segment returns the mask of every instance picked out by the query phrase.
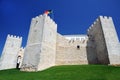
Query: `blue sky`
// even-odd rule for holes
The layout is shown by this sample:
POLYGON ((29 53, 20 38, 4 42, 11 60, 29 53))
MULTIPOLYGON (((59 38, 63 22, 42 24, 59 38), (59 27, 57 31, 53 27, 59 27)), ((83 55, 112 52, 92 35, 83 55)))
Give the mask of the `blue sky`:
POLYGON ((0 54, 2 50, 6 39, 7 34, 15 35, 24 37, 23 38, 23 42, 22 45, 25 46, 26 44, 28 33, 30 27, 31 19, 32 18, 38 15, 43 14, 44 11, 50 9, 54 10, 54 19, 55 21, 58 25, 58 32, 62 34, 86 34, 86 32, 88 28, 95 20, 99 15, 107 16, 111 16, 113 18, 115 25, 119 38, 120 39, 120 0, 0 0, 0 54))

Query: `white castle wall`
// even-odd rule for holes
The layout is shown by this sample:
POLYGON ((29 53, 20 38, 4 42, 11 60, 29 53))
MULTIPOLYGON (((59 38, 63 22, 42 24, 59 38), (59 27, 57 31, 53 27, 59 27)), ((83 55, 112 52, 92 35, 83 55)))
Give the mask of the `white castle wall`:
POLYGON ((98 62, 96 63, 103 64, 109 64, 108 54, 107 50, 104 36, 102 27, 101 22, 102 21, 98 18, 94 23, 95 24, 92 24, 90 28, 88 30, 89 41, 92 41, 94 43, 95 47, 94 51, 95 49, 95 53, 93 54, 96 54, 96 58, 98 62))
POLYGON ((23 63, 21 69, 23 71, 36 71, 45 69, 54 65, 55 65, 55 61, 56 45, 56 40, 57 26, 55 22, 51 19, 50 18, 50 17, 45 14, 43 15, 37 16, 37 17, 32 19, 30 30, 28 38, 28 40, 24 55, 23 63))
POLYGON ((32 19, 29 32, 27 43, 26 48, 24 54, 23 60, 21 68, 22 71, 28 71, 26 70, 30 71, 28 70, 33 71, 31 70, 36 71, 38 68, 38 64, 40 61, 41 46, 42 41, 43 37, 42 39, 43 33, 44 19, 45 18, 41 15, 39 16, 35 17, 37 18, 32 18, 32 19))
POLYGON ((56 65, 73 65, 84 64, 88 64, 87 56, 87 52, 86 48, 87 44, 87 37, 86 39, 81 41, 79 40, 69 40, 67 39, 63 36, 59 34, 57 34, 57 42, 56 47, 57 45, 56 54, 56 65), (80 47, 77 47, 78 46, 80 47))
POLYGON ((17 37, 12 35, 8 35, 6 40, 4 48, 0 59, 0 70, 7 69, 16 68, 17 60, 18 52, 20 48, 22 41, 22 37, 17 37))
POLYGON ((120 53, 119 48, 120 50, 119 46, 119 42, 117 34, 115 28, 112 18, 113 17, 105 17, 107 16, 104 17, 100 16, 101 23, 103 31, 104 37, 105 40, 108 53, 110 64, 120 64, 120 53))
POLYGON ((100 16, 88 30, 89 40, 89 41, 93 41, 95 45, 95 49, 96 51, 95 53, 97 54, 96 58, 98 59, 98 63, 103 64, 120 64, 120 55, 119 46, 119 42, 115 28, 113 21, 111 17, 106 17, 100 16))
POLYGON ((56 49, 56 39, 57 29, 57 25, 52 19, 51 20, 49 16, 45 15, 44 14, 45 18, 44 26, 43 33, 43 37, 41 51, 41 56, 40 57, 41 59, 38 66, 38 70, 46 69, 47 68, 55 65, 55 61, 56 49))

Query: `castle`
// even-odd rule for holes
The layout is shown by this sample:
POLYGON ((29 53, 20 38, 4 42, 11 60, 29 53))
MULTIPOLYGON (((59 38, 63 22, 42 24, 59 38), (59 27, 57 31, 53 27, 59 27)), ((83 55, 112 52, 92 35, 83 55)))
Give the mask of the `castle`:
POLYGON ((90 64, 95 64, 114 65, 119 65, 120 63, 120 45, 116 31, 114 25, 113 21, 111 17, 106 17, 101 16, 97 19, 96 20, 87 31, 87 35, 62 35, 58 33, 57 32, 57 25, 48 15, 44 14, 33 18, 32 19, 28 37, 27 43, 25 48, 22 48, 21 45, 22 41, 22 37, 17 37, 12 35, 8 35, 6 41, 0 60, 0 70, 7 69, 16 68, 16 65, 19 66, 21 71, 38 71, 46 69, 52 66, 61 65, 71 65, 90 64), (19 65, 17 65, 18 63, 19 61, 19 65), (20 59, 17 58, 21 57, 20 58, 20 59))

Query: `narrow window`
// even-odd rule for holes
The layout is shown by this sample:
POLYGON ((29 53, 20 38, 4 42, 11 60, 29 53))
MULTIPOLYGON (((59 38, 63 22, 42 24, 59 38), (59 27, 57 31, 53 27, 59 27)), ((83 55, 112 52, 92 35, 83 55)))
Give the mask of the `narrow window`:
POLYGON ((80 47, 81 46, 77 45, 77 49, 80 49, 80 47))

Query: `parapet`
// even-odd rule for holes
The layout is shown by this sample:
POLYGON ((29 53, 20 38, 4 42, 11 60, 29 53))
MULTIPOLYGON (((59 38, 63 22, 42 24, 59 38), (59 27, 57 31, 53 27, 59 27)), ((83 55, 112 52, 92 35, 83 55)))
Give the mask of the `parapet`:
MULTIPOLYGON (((104 22, 107 21, 112 21, 112 17, 103 16, 99 16, 89 28, 87 31, 88 35, 89 34, 94 30, 95 30, 96 26, 96 24, 101 22, 104 21, 104 22)), ((100 25, 100 24, 99 23, 99 25, 100 25)))
POLYGON ((45 22, 49 24, 57 26, 57 23, 56 25, 55 20, 54 22, 52 18, 49 18, 51 17, 45 14, 42 15, 45 16, 45 22))
POLYGON ((50 18, 51 17, 45 14, 42 15, 37 16, 34 18, 32 18, 32 23, 36 23, 34 22, 38 21, 43 18, 43 20, 46 21, 44 22, 48 24, 57 26, 58 25, 54 22, 56 21, 52 21, 54 20, 50 18))
POLYGON ((112 17, 103 16, 99 16, 100 20, 112 20, 112 17))
POLYGON ((101 19, 97 18, 92 25, 88 28, 87 33, 89 34, 93 31, 96 26, 96 24, 100 22, 100 20, 101 19))
POLYGON ((8 34, 7 39, 10 38, 21 40, 22 40, 22 37, 13 35, 8 34))

